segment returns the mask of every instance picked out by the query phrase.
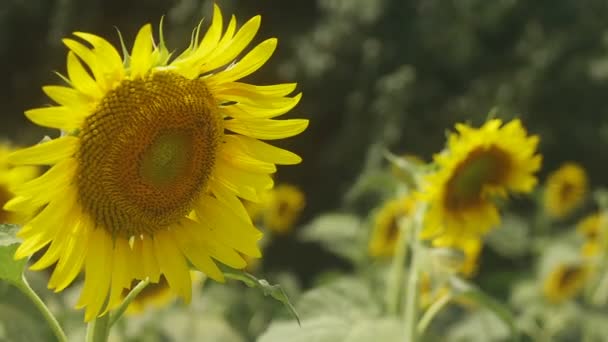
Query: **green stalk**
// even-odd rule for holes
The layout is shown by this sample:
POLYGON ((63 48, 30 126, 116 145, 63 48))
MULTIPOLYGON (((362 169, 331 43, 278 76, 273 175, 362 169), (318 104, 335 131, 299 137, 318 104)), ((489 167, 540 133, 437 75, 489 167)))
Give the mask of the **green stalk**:
POLYGON ((410 342, 414 342, 418 341, 418 332, 416 328, 418 316, 419 279, 420 253, 421 244, 418 237, 422 227, 423 218, 426 211, 426 207, 424 204, 420 204, 417 210, 411 229, 412 233, 412 237, 409 239, 411 248, 410 266, 408 272, 408 279, 406 292, 404 309, 405 329, 405 341, 410 342))
POLYGON ((96 318, 88 323, 87 327, 86 336, 86 342, 106 342, 108 339, 110 330, 109 321, 109 313, 104 315, 96 318))
POLYGON ((144 290, 146 286, 150 283, 149 278, 145 278, 147 279, 139 282, 129 293, 121 304, 110 316, 109 323, 109 327, 112 327, 120 318, 124 313, 128 307, 131 302, 144 290))
POLYGON ((38 309, 41 313, 51 329, 53 333, 59 342, 66 342, 68 341, 67 337, 56 319, 49 309, 42 300, 31 287, 24 276, 22 275, 22 282, 15 282, 14 285, 25 295, 29 298, 38 309))
POLYGON ((434 303, 430 305, 426 311, 422 316, 419 321, 417 327, 417 333, 422 336, 435 316, 449 303, 453 296, 449 293, 441 295, 434 303))
POLYGON ((89 323, 87 327, 86 342, 106 342, 108 339, 111 327, 117 322, 126 310, 129 305, 137 296, 149 283, 149 279, 140 281, 129 293, 117 309, 112 314, 108 313, 100 317, 98 317, 89 323))
POLYGON ((385 298, 387 311, 389 315, 396 315, 398 311, 399 301, 404 277, 406 258, 407 260, 407 247, 410 234, 409 229, 411 226, 411 221, 404 219, 399 222, 400 234, 395 249, 395 253, 392 258, 391 267, 387 282, 388 284, 385 298))

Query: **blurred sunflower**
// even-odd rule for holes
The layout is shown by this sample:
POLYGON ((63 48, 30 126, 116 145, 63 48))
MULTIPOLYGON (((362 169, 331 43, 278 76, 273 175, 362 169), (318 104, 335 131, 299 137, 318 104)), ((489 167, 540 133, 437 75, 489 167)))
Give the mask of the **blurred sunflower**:
POLYGON ((267 193, 267 194, 260 204, 260 214, 264 227, 277 234, 283 235, 290 232, 300 215, 305 206, 305 194, 297 187, 290 184, 279 184, 267 193))
POLYGON ((587 175, 584 168, 580 165, 572 162, 564 163, 564 164, 548 176, 544 192, 544 198, 543 202, 545 210, 551 217, 558 218, 564 218, 580 206, 584 200, 588 190, 588 182, 587 175))
POLYGON ((405 217, 412 215, 415 208, 415 199, 412 195, 387 201, 382 205, 376 214, 374 220, 371 236, 368 247, 369 253, 372 257, 384 257, 393 255, 398 241, 402 232, 400 226, 400 220, 405 217))
POLYGON ((25 222, 29 216, 33 215, 33 212, 27 212, 16 213, 2 209, 5 204, 15 196, 13 191, 25 182, 35 178, 39 173, 39 168, 31 166, 13 166, 8 161, 9 154, 14 150, 11 145, 5 142, 0 142, 0 224, 2 223, 19 224, 25 222))
POLYGON ((534 174, 541 166, 541 156, 535 153, 539 140, 537 136, 529 136, 519 120, 514 120, 504 125, 500 119, 491 119, 480 128, 475 128, 462 124, 456 124, 456 132, 449 136, 446 150, 433 158, 439 170, 426 177, 421 198, 429 203, 421 236, 426 239, 446 235, 462 237, 474 237, 485 233, 500 222, 498 210, 492 197, 506 197, 509 192, 526 193, 532 191, 537 181, 534 174))
POLYGON ((589 267, 579 263, 569 263, 565 264, 561 264, 554 268, 545 278, 543 284, 543 293, 547 300, 553 303, 558 303, 571 298, 577 295, 581 291, 585 284, 590 273, 589 267))
POLYGON ((601 240, 600 236, 605 225, 608 224, 608 214, 602 213, 595 213, 583 218, 577 225, 577 232, 583 236, 585 240, 582 247, 581 252, 583 256, 590 257, 596 256, 600 252, 601 240))
POLYGON ((78 32, 73 34, 87 44, 71 39, 62 40, 68 48, 66 86, 47 86, 42 90, 59 105, 26 111, 26 116, 37 125, 62 129, 62 137, 13 153, 9 158, 11 162, 24 165, 53 165, 45 174, 21 186, 4 208, 15 211, 43 209, 18 232, 24 241, 16 253, 16 258, 24 258, 49 245, 46 254, 31 267, 37 271, 57 263, 48 287, 60 292, 84 269, 84 285, 76 307, 86 307, 85 320, 90 320, 120 305, 123 289, 130 288, 132 280, 149 278, 155 284, 164 276, 170 288, 188 303, 191 296, 190 264, 214 280, 223 281, 224 277, 215 260, 234 268, 243 268, 246 264, 239 253, 254 257, 261 256, 257 243, 262 235, 252 224, 239 198, 255 201, 274 184, 270 175, 276 171, 275 164, 298 164, 301 160, 297 155, 260 141, 285 138, 299 134, 308 126, 308 120, 272 120, 292 109, 300 100, 301 94, 290 96, 296 84, 258 86, 237 81, 261 67, 272 55, 278 41, 274 38, 264 40, 241 58, 235 61, 256 35, 261 19, 256 15, 237 30, 235 16, 231 18, 225 30, 220 9, 214 5, 213 20, 205 35, 199 40, 200 25, 194 30, 190 46, 174 59, 165 44, 161 26, 159 43, 154 42, 151 25, 147 23, 139 30, 130 54, 120 55, 109 42, 93 34, 78 32))

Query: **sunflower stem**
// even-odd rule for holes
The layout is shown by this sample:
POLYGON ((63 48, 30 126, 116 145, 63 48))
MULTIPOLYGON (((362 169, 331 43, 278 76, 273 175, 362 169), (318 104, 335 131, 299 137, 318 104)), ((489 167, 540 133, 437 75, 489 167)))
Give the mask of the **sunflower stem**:
POLYGON ((106 342, 108 339, 110 330, 109 319, 109 313, 104 315, 96 318, 88 323, 87 327, 86 338, 86 342, 106 342))
POLYGON ((119 320, 126 310, 131 302, 145 289, 150 282, 148 277, 146 279, 141 281, 132 289, 118 308, 110 315, 109 322, 109 329, 119 320))
POLYGON ((404 311, 405 327, 405 341, 410 342, 414 342, 418 341, 418 332, 416 328, 417 324, 418 314, 419 279, 420 253, 421 243, 418 237, 422 226, 422 222, 426 209, 426 205, 420 204, 416 212, 411 229, 412 233, 411 238, 409 239, 411 251, 410 264, 408 272, 408 278, 405 299, 404 311))
POLYGON ((59 342, 67 342, 68 340, 66 335, 59 324, 57 320, 47 306, 31 287, 27 281, 24 275, 22 275, 22 281, 14 283, 17 288, 31 300, 41 313, 51 329, 53 333, 59 342))
POLYGON ((420 319, 417 326, 417 333, 422 336, 433 319, 450 301, 452 298, 452 294, 448 293, 441 296, 432 304, 428 308, 424 313, 420 319))
POLYGON ((397 315, 399 304, 399 300, 403 283, 406 259, 407 259, 407 250, 409 231, 411 224, 408 220, 404 219, 399 221, 399 227, 400 233, 392 260, 387 282, 388 284, 385 298, 387 311, 389 315, 397 315))

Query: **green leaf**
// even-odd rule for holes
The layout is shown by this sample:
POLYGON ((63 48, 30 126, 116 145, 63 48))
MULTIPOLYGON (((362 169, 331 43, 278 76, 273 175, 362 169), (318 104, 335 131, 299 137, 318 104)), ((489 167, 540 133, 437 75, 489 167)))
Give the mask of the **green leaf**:
POLYGON ((367 231, 358 217, 348 214, 333 213, 323 215, 317 218, 305 228, 301 230, 299 237, 302 241, 317 242, 321 244, 324 248, 338 255, 354 262, 358 263, 365 259, 367 250, 366 245, 367 231))
POLYGON ((510 333, 508 326, 491 311, 483 308, 482 310, 474 312, 466 316, 463 320, 451 327, 447 332, 444 337, 447 341, 478 342, 507 341, 510 333))
POLYGON ((336 279, 331 282, 312 289, 302 294, 297 304, 298 309, 303 318, 312 318, 324 315, 333 315, 337 317, 348 317, 354 319, 362 317, 374 317, 380 315, 381 311, 380 303, 379 299, 375 297, 370 287, 360 279, 352 277, 342 277, 336 279))
POLYGON ((403 330, 402 323, 393 318, 351 320, 344 316, 322 315, 314 318, 304 320, 301 327, 291 321, 280 321, 271 323, 268 330, 258 338, 257 342, 282 342, 286 341, 295 342, 366 342, 371 341, 396 342, 403 341, 403 330))
POLYGON ((14 244, 20 243, 21 241, 20 239, 16 237, 16 234, 19 229, 19 225, 5 224, 0 224, 0 246, 8 246, 14 244))
POLYGON ((506 214, 502 220, 500 227, 491 231, 488 235, 487 240, 488 245, 495 251, 502 256, 515 258, 516 257, 521 257, 530 250, 531 246, 530 231, 529 223, 522 217, 515 215, 506 214))
POLYGON ((300 321, 299 316, 284 290, 280 285, 274 285, 270 284, 267 280, 263 279, 258 279, 254 276, 248 273, 244 272, 237 273, 235 272, 224 272, 224 277, 231 279, 238 280, 246 284, 247 286, 256 288, 262 291, 265 296, 270 296, 283 304, 299 323, 300 321))
POLYGON ((452 288, 456 291, 458 297, 464 298, 470 300, 488 310, 505 325, 510 333, 512 341, 519 341, 519 333, 516 326, 515 318, 509 309, 503 304, 485 293, 475 286, 459 278, 455 277, 451 279, 452 288))
POLYGON ((22 284, 23 280, 22 275, 28 259, 14 260, 14 254, 20 241, 15 235, 19 226, 2 224, 4 225, 0 225, 0 279, 7 281, 14 284, 22 284))

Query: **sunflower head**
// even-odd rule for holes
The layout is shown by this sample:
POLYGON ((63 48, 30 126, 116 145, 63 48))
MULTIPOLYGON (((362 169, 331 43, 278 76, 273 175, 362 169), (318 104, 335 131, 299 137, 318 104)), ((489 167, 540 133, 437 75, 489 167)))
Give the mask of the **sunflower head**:
POLYGON ((603 231, 606 224, 608 224, 608 214, 602 213, 595 213, 583 218, 577 225, 577 232, 583 236, 584 240, 581 252, 583 256, 590 257, 598 255, 600 250, 603 231))
POLYGON ((375 215, 370 239, 368 249, 370 256, 375 257, 389 257, 393 255, 398 241, 402 233, 401 220, 412 215, 415 209, 415 199, 412 195, 387 201, 381 206, 375 215))
POLYGON ((274 233, 282 235, 287 234, 291 231, 301 214, 305 206, 305 194, 297 187, 290 184, 279 184, 267 193, 267 194, 259 205, 262 225, 274 233))
POLYGON ((554 218, 563 218, 567 216, 580 206, 584 200, 588 190, 588 179, 585 170, 581 165, 571 162, 567 162, 549 175, 546 181, 543 199, 544 208, 548 215, 554 218))
POLYGON ((536 152, 538 136, 529 136, 519 120, 514 120, 503 125, 502 120, 494 119, 487 122, 480 128, 475 128, 462 124, 456 125, 456 133, 450 134, 446 149, 434 157, 437 171, 427 176, 421 197, 430 204, 425 219, 425 227, 422 233, 422 238, 432 238, 444 234, 450 234, 456 236, 472 236, 484 234, 492 227, 499 223, 498 210, 493 200, 494 197, 505 197, 510 193, 529 193, 537 183, 535 175, 541 165, 541 157, 536 152))
POLYGON ((16 258, 24 258, 46 247, 46 253, 31 268, 41 269, 57 264, 48 286, 57 291, 64 289, 84 270, 84 286, 77 306, 86 308, 85 321, 120 305, 123 290, 129 288, 133 280, 149 279, 157 284, 163 276, 170 288, 187 302, 191 295, 190 264, 218 282, 225 279, 215 261, 241 269, 247 265, 241 255, 260 257, 257 242, 262 236, 252 223, 240 200, 259 201, 261 195, 273 187, 272 175, 276 170, 276 164, 297 164, 302 160, 296 155, 262 141, 286 138, 301 133, 309 123, 304 119, 274 120, 300 102, 301 94, 292 95, 296 84, 255 85, 240 81, 260 68, 273 55, 277 42, 275 38, 266 39, 244 54, 259 29, 261 18, 255 15, 238 29, 234 15, 226 25, 218 6, 214 6, 213 19, 206 33, 200 35, 200 24, 194 31, 190 45, 180 54, 170 53, 162 36, 155 42, 150 24, 144 25, 137 34, 130 52, 121 56, 114 46, 99 36, 79 31, 62 41, 68 47, 66 85, 43 87, 44 92, 57 104, 27 111, 25 116, 38 125, 63 130, 61 137, 10 154, 9 161, 22 165, 49 165, 49 171, 14 190, 15 197, 4 206, 6 210, 39 213, 24 225, 19 234, 23 241, 16 253, 16 258))
POLYGON ((25 211, 20 213, 11 212, 3 209, 4 204, 6 203, 14 197, 14 190, 19 188, 20 185, 36 177, 40 172, 39 167, 27 166, 14 166, 8 162, 8 156, 14 149, 11 145, 5 142, 0 142, 0 223, 20 224, 26 221, 33 213, 25 211))
POLYGON ((577 263, 558 264, 547 276, 544 280, 543 287, 543 293, 547 300, 553 303, 560 303, 577 295, 585 285, 590 273, 589 267, 585 265, 577 263))

